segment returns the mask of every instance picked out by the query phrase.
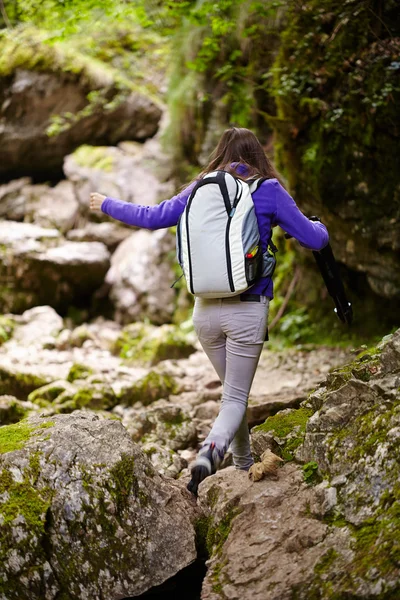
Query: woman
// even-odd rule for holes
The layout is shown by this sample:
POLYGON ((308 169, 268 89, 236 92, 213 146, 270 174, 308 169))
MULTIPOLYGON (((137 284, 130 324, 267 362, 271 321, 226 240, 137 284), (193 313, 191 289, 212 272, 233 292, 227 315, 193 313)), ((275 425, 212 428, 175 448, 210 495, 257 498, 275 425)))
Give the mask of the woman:
MULTIPOLYGON (((223 384, 223 394, 219 413, 191 468, 191 480, 187 487, 195 496, 200 482, 218 469, 229 446, 232 450, 234 466, 239 469, 248 470, 253 463, 251 454, 246 412, 248 397, 266 334, 269 303, 273 296, 273 283, 271 277, 258 279, 250 289, 238 296, 220 299, 210 299, 196 298, 193 316, 193 323, 200 342, 223 384)), ((150 207, 132 204, 109 198, 97 193, 91 194, 90 206, 94 210, 101 210, 106 214, 127 224, 150 229, 166 228, 177 224, 196 182, 208 173, 217 170, 225 170, 242 179, 267 178, 252 195, 261 239, 262 252, 266 252, 273 225, 278 225, 308 249, 321 250, 329 241, 327 229, 322 223, 311 221, 302 214, 291 197, 278 181, 277 176, 256 136, 249 129, 232 127, 225 131, 212 155, 210 163, 188 187, 171 199, 150 207)))

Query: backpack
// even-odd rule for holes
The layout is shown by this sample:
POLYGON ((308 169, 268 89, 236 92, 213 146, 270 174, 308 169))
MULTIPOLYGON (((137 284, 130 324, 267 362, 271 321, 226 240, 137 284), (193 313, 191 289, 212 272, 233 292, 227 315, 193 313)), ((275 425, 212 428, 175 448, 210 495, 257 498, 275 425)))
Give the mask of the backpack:
MULTIPOLYGON (((262 253, 258 225, 252 195, 265 179, 259 179, 246 182, 225 171, 218 170, 207 174, 194 187, 177 225, 177 259, 183 271, 189 292, 202 298, 220 298, 238 295, 250 288, 257 278, 271 276, 276 263, 275 256, 268 252, 262 253)), ((269 246, 275 254, 276 249, 271 240, 269 246)))

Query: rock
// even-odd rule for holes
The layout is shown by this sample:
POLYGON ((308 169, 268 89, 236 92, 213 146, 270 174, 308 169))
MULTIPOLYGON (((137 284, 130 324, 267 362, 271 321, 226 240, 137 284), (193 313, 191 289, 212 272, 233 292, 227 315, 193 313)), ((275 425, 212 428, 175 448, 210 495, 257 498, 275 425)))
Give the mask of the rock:
POLYGON ((39 346, 43 347, 48 344, 52 343, 63 327, 63 320, 51 306, 38 306, 24 312, 18 320, 18 326, 15 330, 13 338, 13 343, 28 346, 39 346))
POLYGON ((79 242, 101 242, 106 246, 110 252, 114 252, 118 245, 124 240, 131 235, 131 229, 119 225, 111 222, 93 223, 89 222, 82 229, 73 229, 67 232, 66 239, 79 242))
POLYGON ((23 220, 25 212, 26 199, 22 191, 26 186, 31 184, 31 178, 22 178, 17 180, 13 180, 3 185, 0 185, 0 219, 23 220))
MULTIPOLYGON (((319 520, 306 509, 315 492, 304 484, 301 471, 296 465, 286 465, 281 469, 278 481, 269 478, 252 483, 247 473, 230 467, 206 479, 199 487, 199 504, 205 513, 202 523, 205 540, 210 557, 201 595, 202 600, 219 600, 224 597, 235 600, 290 600, 299 588, 305 588, 305 582, 314 580, 316 573, 320 573, 334 556, 339 556, 343 564, 353 556, 348 542, 350 537, 348 528, 334 528, 319 520)), ((325 582, 323 578, 320 589, 320 598, 324 597, 325 582)), ((311 595, 298 595, 302 599, 310 599, 311 595)))
POLYGON ((314 388, 326 377, 327 373, 332 366, 340 365, 345 362, 349 355, 349 351, 333 348, 319 348, 318 352, 312 352, 288 350, 284 352, 272 352, 268 350, 263 351, 250 394, 247 415, 250 426, 260 424, 268 417, 285 408, 298 408, 301 402, 307 398, 310 389, 314 388))
POLYGON ((26 417, 29 411, 36 408, 32 403, 24 402, 19 401, 18 399, 12 396, 6 395, 2 395, 0 398, 0 426, 19 422, 21 420, 26 417))
POLYGON ((0 97, 2 129, 0 137, 0 173, 3 177, 23 173, 45 176, 53 176, 60 173, 64 157, 81 144, 90 143, 116 144, 121 140, 135 139, 142 140, 152 136, 157 131, 162 109, 145 93, 136 91, 135 87, 109 66, 102 68, 101 64, 59 44, 48 45, 39 32, 27 27, 16 34, 3 36, 0 45, 0 53, 4 56, 0 73, 0 97))
MULTIPOLYGON (((127 367, 111 354, 109 349, 119 332, 118 325, 100 319, 86 326, 87 333, 95 339, 87 339, 81 344, 77 335, 78 345, 69 345, 69 337, 72 332, 63 328, 63 321, 51 307, 36 307, 20 315, 11 315, 4 318, 13 323, 14 333, 11 338, 0 346, 0 394, 12 394, 24 401, 32 391, 50 383, 49 390, 61 380, 67 385, 67 379, 80 381, 78 387, 92 382, 103 385, 105 390, 111 387, 113 395, 120 401, 125 397, 129 398, 132 390, 137 391, 136 382, 143 379, 149 370, 141 367, 127 367), (60 338, 65 338, 65 331, 68 337, 60 343, 60 338)), ((163 393, 169 390, 167 383, 172 384, 173 378, 160 376, 159 382, 164 381, 164 387, 160 384, 163 393)), ((53 401, 55 397, 53 391, 51 398, 44 402, 53 401)))
POLYGON ((158 400, 145 410, 136 410, 124 411, 122 415, 122 421, 134 441, 143 444, 155 443, 159 445, 163 445, 172 450, 182 450, 196 445, 197 438, 196 433, 196 428, 189 415, 181 406, 164 400, 158 400))
POLYGON ((55 228, 63 233, 67 232, 75 226, 78 221, 79 213, 79 205, 75 195, 72 183, 68 181, 62 181, 54 187, 50 187, 45 185, 30 185, 22 188, 21 193, 25 200, 24 221, 37 224, 44 227, 55 228))
POLYGON ((259 452, 274 443, 288 462, 279 472, 279 479, 250 483, 245 473, 226 469, 206 479, 199 487, 200 505, 206 513, 200 528, 210 556, 209 565, 202 593, 202 600, 239 599, 264 599, 267 590, 269 600, 324 598, 390 598, 400 594, 400 566, 398 555, 400 490, 399 486, 400 394, 400 329, 374 349, 364 352, 353 362, 330 373, 324 382, 298 410, 286 409, 267 419, 265 425, 254 429, 253 442, 259 452), (305 463, 302 469, 294 461, 305 463))
POLYGON ((166 476, 166 477, 177 478, 182 469, 187 466, 187 462, 178 454, 167 447, 153 442, 148 442, 140 446, 149 459, 157 472, 166 476))
POLYGON ((92 220, 103 220, 109 218, 101 213, 89 213, 88 200, 91 192, 98 191, 114 198, 147 206, 151 206, 172 196, 174 191, 171 182, 160 181, 160 172, 157 162, 153 166, 151 163, 157 150, 152 144, 150 151, 144 144, 126 142, 119 147, 93 146, 81 146, 72 154, 66 157, 64 163, 64 173, 74 186, 76 196, 79 201, 82 213, 92 220), (130 151, 135 147, 135 152, 130 151))
POLYGON ((142 230, 132 234, 129 238, 122 242, 112 257, 111 262, 111 267, 106 277, 106 283, 111 286, 110 297, 115 307, 115 319, 122 323, 126 323, 147 318, 155 324, 159 325, 172 320, 175 306, 175 291, 170 287, 175 278, 173 268, 173 259, 175 243, 174 238, 168 230, 161 230, 154 232, 142 230))
POLYGON ((293 460, 294 454, 296 450, 303 441, 307 422, 313 413, 311 408, 305 406, 298 409, 287 409, 280 411, 275 415, 267 418, 264 424, 258 426, 252 429, 252 449, 259 457, 266 449, 278 454, 287 460, 293 460))
POLYGON ((126 406, 130 406, 137 402, 145 406, 150 404, 159 399, 168 399, 169 396, 177 392, 179 388, 177 382, 170 376, 154 369, 149 371, 141 378, 121 386, 117 394, 120 403, 126 406))
POLYGON ((122 358, 131 360, 138 363, 153 366, 164 360, 171 359, 169 360, 186 358, 196 351, 194 334, 186 334, 181 327, 172 325, 164 325, 157 327, 152 326, 142 323, 133 323, 123 328, 119 336, 114 345, 113 351, 119 354, 122 358))
POLYGON ((58 231, 54 229, 45 229, 32 224, 9 222, 0 222, 0 276, 3 282, 0 288, 0 298, 5 310, 12 312, 21 312, 32 306, 46 303, 61 311, 66 310, 71 303, 81 302, 84 297, 90 298, 103 282, 109 266, 109 254, 107 248, 99 242, 71 242, 62 240, 58 231))
POLYGON ((192 523, 197 513, 188 493, 170 479, 165 479, 158 474, 118 421, 99 418, 89 413, 76 412, 71 415, 56 415, 51 420, 35 417, 19 424, 0 428, 0 518, 2 522, 2 540, 0 544, 0 576, 2 594, 11 600, 28 597, 34 600, 55 599, 63 595, 79 599, 136 596, 161 583, 196 559, 195 534, 192 523))

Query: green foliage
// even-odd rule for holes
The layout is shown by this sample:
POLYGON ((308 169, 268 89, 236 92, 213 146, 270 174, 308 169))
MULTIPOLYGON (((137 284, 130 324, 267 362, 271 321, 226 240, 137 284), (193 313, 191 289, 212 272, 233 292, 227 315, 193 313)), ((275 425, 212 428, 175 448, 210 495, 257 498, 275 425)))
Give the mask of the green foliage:
POLYGON ((337 213, 351 201, 353 206, 352 217, 359 218, 369 224, 378 217, 395 215, 396 202, 393 196, 396 184, 390 174, 398 171, 398 163, 394 149, 398 142, 399 113, 396 107, 400 95, 399 62, 400 44, 396 22, 396 2, 389 1, 382 5, 382 14, 378 18, 370 0, 354 0, 343 4, 330 0, 313 0, 304 6, 290 2, 278 58, 272 70, 272 84, 280 121, 287 125, 279 130, 278 155, 280 166, 285 170, 292 190, 298 199, 307 200, 310 196, 337 213))
POLYGON ((207 153, 229 121, 241 126, 255 127, 270 131, 258 109, 259 103, 269 105, 269 84, 263 76, 265 69, 271 64, 278 38, 276 27, 276 16, 282 3, 271 1, 262 3, 246 0, 225 0, 218 2, 204 0, 200 2, 187 3, 181 15, 173 12, 179 23, 173 42, 172 65, 168 97, 170 113, 170 125, 165 137, 168 147, 172 149, 182 178, 182 163, 199 164, 204 147, 207 153), (264 64, 262 69, 258 68, 257 61, 261 58, 264 64))
POLYGON ((312 461, 307 463, 302 467, 304 480, 307 484, 311 485, 320 481, 321 481, 321 477, 318 474, 318 464, 314 461, 312 461))

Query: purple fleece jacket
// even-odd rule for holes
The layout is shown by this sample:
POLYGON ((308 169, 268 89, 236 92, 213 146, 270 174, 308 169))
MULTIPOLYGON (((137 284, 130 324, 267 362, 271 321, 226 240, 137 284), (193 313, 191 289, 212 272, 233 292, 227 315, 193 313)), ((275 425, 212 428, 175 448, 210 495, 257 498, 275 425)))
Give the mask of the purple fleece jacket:
MULTIPOLYGON (((311 250, 320 250, 328 244, 329 236, 326 228, 322 223, 311 221, 303 215, 292 198, 276 179, 270 179, 263 182, 256 192, 252 195, 261 238, 262 251, 265 252, 271 236, 272 225, 278 225, 286 232, 298 240, 302 246, 311 250)), ((107 197, 101 205, 102 212, 126 224, 152 230, 174 226, 177 222, 185 207, 191 192, 196 182, 194 182, 180 193, 170 199, 153 206, 138 205, 107 197)), ((271 277, 259 279, 246 293, 265 295, 273 299, 273 283, 271 277)), ((242 174, 242 169, 238 168, 238 172, 242 174)))

